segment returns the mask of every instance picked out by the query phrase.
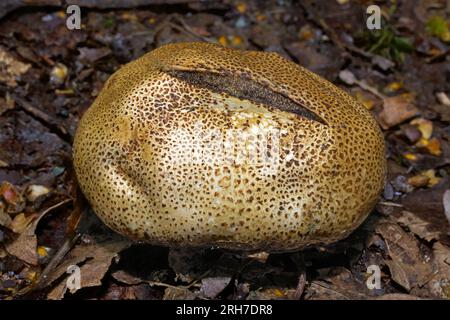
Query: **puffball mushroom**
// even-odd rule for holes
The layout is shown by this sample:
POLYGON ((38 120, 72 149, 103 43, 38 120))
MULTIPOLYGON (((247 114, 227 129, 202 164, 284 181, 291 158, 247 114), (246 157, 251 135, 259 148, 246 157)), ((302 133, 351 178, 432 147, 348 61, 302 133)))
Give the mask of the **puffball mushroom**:
POLYGON ((110 77, 93 104, 82 117, 77 130, 73 150, 74 165, 81 189, 98 216, 114 230, 130 238, 170 246, 210 246, 243 250, 285 251, 300 249, 309 245, 330 243, 345 237, 361 224, 373 208, 383 188, 386 168, 384 141, 378 125, 367 110, 349 95, 326 80, 275 53, 235 50, 208 43, 178 43, 165 45, 124 66, 110 77))

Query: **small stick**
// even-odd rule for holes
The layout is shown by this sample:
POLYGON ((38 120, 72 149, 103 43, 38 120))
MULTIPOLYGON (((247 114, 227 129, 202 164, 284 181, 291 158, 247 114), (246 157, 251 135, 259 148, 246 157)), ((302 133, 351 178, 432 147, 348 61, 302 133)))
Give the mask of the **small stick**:
POLYGON ((71 143, 71 138, 66 129, 61 125, 52 117, 46 113, 36 108, 32 104, 14 94, 13 98, 16 103, 24 110, 38 120, 43 123, 48 129, 52 131, 56 131, 61 138, 66 142, 71 143))
POLYGON ((403 207, 403 205, 401 204, 396 203, 392 202, 389 202, 381 201, 377 203, 379 203, 379 204, 388 206, 397 207, 403 207))

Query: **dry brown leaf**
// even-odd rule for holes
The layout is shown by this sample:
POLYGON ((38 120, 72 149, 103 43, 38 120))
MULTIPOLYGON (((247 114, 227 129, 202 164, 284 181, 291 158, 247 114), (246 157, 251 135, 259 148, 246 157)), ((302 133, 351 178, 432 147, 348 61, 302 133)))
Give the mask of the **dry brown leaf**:
POLYGON ((78 49, 80 53, 79 59, 84 62, 88 64, 91 64, 111 54, 112 50, 107 47, 99 48, 92 48, 82 47, 78 49))
POLYGON ((14 233, 21 234, 29 227, 33 220, 34 220, 39 216, 36 214, 26 215, 23 213, 19 213, 21 214, 16 215, 12 221, 9 227, 14 233))
POLYGON ((407 179, 408 184, 412 186, 417 188, 427 186, 427 185, 429 182, 430 178, 424 175, 417 175, 407 179))
POLYGON ((393 294, 387 294, 373 298, 376 300, 422 300, 421 298, 413 295, 405 294, 399 294, 395 293, 393 294))
MULTIPOLYGON (((0 98, 0 116, 9 110, 10 110, 14 109, 15 105, 15 102, 13 98, 12 100, 10 93, 7 92, 5 96, 5 98, 1 97, 0 98)), ((8 164, 4 162, 0 160, 0 167, 8 166, 6 165, 8 164), (2 162, 4 163, 2 165, 1 161, 2 162)))
POLYGON ((433 125, 432 121, 422 118, 416 118, 411 121, 410 124, 416 126, 421 133, 423 138, 428 140, 429 139, 431 138, 433 131, 433 125))
POLYGON ((202 276, 208 269, 204 262, 204 251, 195 249, 183 248, 170 248, 168 258, 169 265, 176 274, 176 279, 180 280, 184 282, 189 283, 202 277, 202 276))
POLYGON ((431 241, 439 238, 441 232, 435 228, 433 226, 430 222, 423 220, 421 217, 414 213, 409 211, 403 210, 397 220, 399 223, 409 228, 409 230, 421 238, 427 241, 431 241))
POLYGON ((25 200, 23 196, 21 191, 15 186, 7 181, 3 181, 0 186, 0 197, 4 199, 3 204, 5 204, 4 211, 11 215, 21 213, 19 212, 23 211, 26 205, 25 200))
POLYGON ((8 254, 6 250, 1 246, 0 247, 0 259, 1 259, 5 258, 8 254))
POLYGON ((6 244, 5 247, 9 254, 13 255, 27 263, 31 265, 38 265, 38 258, 36 250, 37 246, 37 239, 35 234, 35 230, 40 219, 43 215, 42 214, 39 218, 37 214, 30 215, 28 218, 23 213, 16 216, 12 222, 10 226, 14 232, 19 234, 18 238, 6 244))
POLYGON ((251 291, 248 295, 247 300, 294 300, 295 298, 295 289, 289 288, 279 287, 281 288, 263 288, 255 291, 251 291))
POLYGON ((20 193, 15 186, 10 183, 6 181, 4 181, 0 186, 0 194, 7 203, 11 205, 16 205, 20 200, 21 202, 21 197, 20 193))
POLYGON ((418 114, 419 110, 414 106, 410 97, 406 97, 402 95, 391 97, 385 97, 383 103, 383 110, 380 112, 379 117, 381 127, 385 130, 397 125, 408 119, 413 117, 418 114))
MULTIPOLYGON (((406 195, 402 198, 401 203, 405 210, 413 213, 419 219, 428 223, 424 232, 432 232, 436 239, 444 243, 448 243, 448 236, 450 233, 450 227, 444 212, 443 199, 443 195, 446 190, 445 186, 440 186, 440 185, 433 188, 416 190, 406 195)), ((413 231, 421 232, 416 230, 413 231)))
POLYGON ((366 299, 370 293, 365 283, 362 282, 355 279, 352 274, 348 269, 341 267, 337 267, 335 268, 328 268, 319 270, 322 275, 321 275, 319 280, 312 281, 311 285, 306 290, 305 297, 314 300, 323 300, 327 299, 336 300, 361 299, 366 299))
POLYGON ((163 300, 193 300, 198 297, 198 292, 194 292, 184 287, 167 287, 164 292, 164 295, 163 300))
POLYGON ((200 293, 203 297, 212 299, 217 297, 230 283, 231 279, 231 277, 210 277, 206 278, 203 278, 201 282, 202 285, 200 289, 200 293))
POLYGON ((48 208, 41 213, 37 217, 35 216, 33 217, 34 221, 28 225, 26 229, 14 240, 10 242, 5 245, 6 250, 11 254, 31 265, 37 265, 38 261, 37 250, 37 239, 35 233, 36 228, 39 222, 47 213, 56 208, 72 200, 66 199, 48 208))
POLYGON ((20 234, 18 238, 11 242, 6 244, 5 247, 9 254, 13 255, 27 263, 33 265, 37 265, 38 259, 36 250, 37 244, 37 239, 35 235, 35 224, 33 223, 22 233, 20 234))
POLYGON ((432 155, 436 156, 440 156, 442 153, 441 147, 441 143, 439 139, 437 138, 431 138, 426 146, 426 150, 432 155))
POLYGON ((116 271, 111 274, 114 279, 125 284, 132 285, 136 285, 142 283, 147 281, 145 281, 138 277, 136 277, 123 270, 119 270, 117 271, 116 271))
POLYGON ((59 300, 63 299, 65 294, 67 290, 66 283, 65 281, 61 281, 55 288, 53 288, 51 292, 47 295, 47 299, 50 300, 59 300))
MULTIPOLYGON (((112 259, 118 255, 118 253, 130 245, 128 241, 117 240, 108 242, 88 244, 82 244, 75 247, 69 254, 63 263, 59 266, 49 275, 47 284, 50 284, 67 272, 68 268, 72 266, 84 263, 80 268, 81 281, 80 286, 81 288, 97 286, 101 285, 101 281, 108 270, 112 261, 112 259)), ((62 299, 67 290, 67 277, 65 277, 56 287, 51 290, 47 297, 49 299, 62 299)), ((72 293, 76 293, 77 289, 74 289, 72 293)))
POLYGON ((6 83, 8 87, 13 87, 17 86, 16 77, 17 77, 27 72, 31 65, 23 63, 17 60, 4 48, 0 46, 0 82, 6 83))
POLYGON ((427 286, 432 294, 437 297, 446 299, 450 299, 450 248, 440 243, 441 242, 436 242, 433 246, 434 261, 437 267, 437 270, 427 286))
POLYGON ((424 285, 430 278, 434 271, 432 262, 424 256, 420 249, 417 241, 414 237, 407 233, 397 224, 389 222, 383 222, 376 226, 376 231, 385 241, 387 248, 387 252, 391 259, 386 261, 391 273, 392 279, 397 283, 409 291, 414 288, 424 285))
POLYGON ((8 227, 11 224, 12 220, 9 214, 5 212, 4 207, 0 206, 0 226, 8 227))
POLYGON ((424 171, 420 174, 429 178, 427 186, 430 187, 431 187, 439 183, 441 179, 441 178, 436 176, 436 172, 434 169, 430 169, 425 171, 424 171))

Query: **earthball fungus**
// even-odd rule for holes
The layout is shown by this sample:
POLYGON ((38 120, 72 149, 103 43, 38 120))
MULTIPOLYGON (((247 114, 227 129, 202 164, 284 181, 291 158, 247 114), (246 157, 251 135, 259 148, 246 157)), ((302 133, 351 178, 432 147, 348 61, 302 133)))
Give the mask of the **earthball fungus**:
POLYGON ((384 184, 386 166, 383 136, 370 113, 352 97, 326 80, 275 53, 235 50, 208 43, 177 43, 163 46, 124 66, 109 78, 99 95, 80 121, 73 147, 74 164, 80 187, 97 214, 112 229, 131 238, 168 246, 216 246, 230 249, 280 251, 299 249, 308 245, 330 243, 343 238, 360 225, 375 205, 384 184))

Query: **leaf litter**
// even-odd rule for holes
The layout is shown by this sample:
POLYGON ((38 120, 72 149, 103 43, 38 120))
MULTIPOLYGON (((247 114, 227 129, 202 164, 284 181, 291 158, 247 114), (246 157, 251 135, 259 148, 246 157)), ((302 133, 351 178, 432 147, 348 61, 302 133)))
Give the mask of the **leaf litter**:
POLYGON ((266 2, 250 1, 215 2, 208 4, 186 0, 184 4, 124 9, 110 8, 100 1, 94 1, 83 17, 83 29, 71 32, 65 26, 65 15, 59 9, 33 7, 25 11, 15 11, 0 20, 0 216, 0 299, 26 298, 43 299, 319 299, 450 299, 450 187, 449 183, 450 141, 449 85, 446 79, 448 44, 444 9, 440 6, 427 6, 417 0, 407 4, 418 9, 401 11, 400 5, 386 6, 385 31, 376 34, 358 33, 365 8, 361 3, 330 2, 325 6, 304 1, 296 7, 289 1, 266 2), (382 128, 387 147, 388 175, 384 196, 368 219, 348 238, 332 245, 307 248, 300 252, 275 254, 235 252, 211 248, 166 248, 131 242, 115 235, 95 217, 86 202, 80 204, 71 161, 71 143, 79 119, 88 108, 109 76, 123 64, 160 45, 175 41, 210 41, 234 48, 273 51, 320 74, 349 92, 371 112, 382 128), (380 266, 381 289, 369 290, 366 284, 370 265, 380 266), (68 268, 79 267, 82 274, 80 289, 71 289, 68 268), (88 228, 81 228, 79 211, 92 219, 88 228))

